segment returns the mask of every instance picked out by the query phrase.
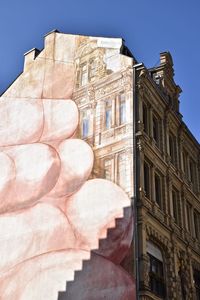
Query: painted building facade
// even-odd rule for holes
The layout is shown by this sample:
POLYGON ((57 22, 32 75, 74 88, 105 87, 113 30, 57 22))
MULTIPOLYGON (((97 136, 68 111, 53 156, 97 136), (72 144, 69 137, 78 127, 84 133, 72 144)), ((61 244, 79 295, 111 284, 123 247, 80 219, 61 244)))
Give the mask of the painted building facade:
POLYGON ((122 39, 102 38, 68 35, 53 31, 45 37, 45 46, 43 51, 33 49, 25 55, 24 72, 10 87, 3 95, 3 99, 15 97, 26 99, 32 98, 63 99, 69 98, 75 101, 79 109, 80 115, 80 124, 76 135, 89 143, 94 150, 95 160, 92 177, 99 178, 105 178, 114 182, 124 189, 132 201, 136 201, 137 210, 135 223, 136 245, 134 239, 129 252, 121 265, 134 277, 137 270, 138 282, 138 293, 139 299, 146 300, 170 299, 175 300, 183 299, 200 300, 200 146, 182 120, 179 110, 179 96, 181 89, 174 81, 174 74, 172 56, 167 52, 161 53, 159 66, 148 70, 143 64, 139 64, 124 45, 122 39))

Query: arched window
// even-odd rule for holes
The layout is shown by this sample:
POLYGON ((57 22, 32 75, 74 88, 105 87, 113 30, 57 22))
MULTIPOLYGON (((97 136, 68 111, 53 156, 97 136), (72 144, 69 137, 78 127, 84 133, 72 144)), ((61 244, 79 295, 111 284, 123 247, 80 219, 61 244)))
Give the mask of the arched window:
POLYGON ((165 285, 164 270, 164 266, 162 253, 160 250, 155 244, 148 240, 147 245, 147 253, 149 257, 149 285, 151 292, 163 299, 165 299, 166 292, 165 291, 165 285))

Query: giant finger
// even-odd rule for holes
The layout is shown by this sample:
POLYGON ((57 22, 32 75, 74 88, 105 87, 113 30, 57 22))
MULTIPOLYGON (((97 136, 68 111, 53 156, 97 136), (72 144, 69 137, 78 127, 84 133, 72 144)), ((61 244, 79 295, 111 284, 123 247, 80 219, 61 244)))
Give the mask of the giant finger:
POLYGON ((54 300, 58 298, 58 292, 66 289, 66 282, 74 280, 75 271, 81 270, 83 261, 90 258, 90 252, 81 250, 72 250, 67 250, 47 253, 32 258, 32 259, 25 261, 11 269, 10 271, 0 277, 0 300, 13 300, 13 294, 15 300, 54 300))
MULTIPOLYGON (((11 185, 13 185, 15 179, 16 173, 14 161, 9 157, 6 153, 0 152, 0 199, 5 199, 5 195, 7 195, 10 189, 11 185)), ((1 203, 2 200, 0 200, 1 203)))
POLYGON ((1 243, 0 252, 0 275, 15 265, 27 259, 37 255, 51 251, 68 248, 75 248, 77 241, 70 225, 65 215, 58 209, 45 203, 39 203, 33 207, 20 211, 8 214, 0 215, 0 245, 1 243))
POLYGON ((93 152, 91 148, 88 144, 83 141, 79 139, 69 139, 60 143, 60 144, 57 148, 58 153, 61 161, 61 169, 59 177, 57 182, 55 186, 49 194, 48 196, 51 196, 55 198, 60 197, 67 196, 73 193, 80 188, 80 187, 88 178, 92 170, 94 158, 93 152))
POLYGON ((22 207, 28 204, 32 204, 38 200, 41 197, 48 193, 55 185, 57 180, 60 173, 60 160, 56 150, 49 145, 36 143, 35 144, 14 146, 4 151, 12 160, 16 168, 14 169, 8 166, 8 178, 10 175, 10 181, 6 180, 9 184, 9 192, 5 188, 0 195, 0 206, 1 212, 7 211, 21 207, 22 207), (15 174, 15 177, 12 181, 12 179, 15 174))
POLYGON ((126 254, 131 243, 133 234, 131 206, 131 201, 123 190, 112 182, 101 179, 94 179, 88 181, 73 195, 66 201, 66 207, 65 212, 68 217, 70 222, 79 235, 85 242, 82 247, 85 249, 98 250, 99 248, 100 253, 106 257, 115 259, 118 262, 122 260, 126 254), (106 239, 105 245, 101 244, 100 240, 106 239), (120 220, 120 226, 116 225, 120 220))
POLYGON ((74 132, 78 124, 78 110, 74 101, 70 100, 36 99, 19 99, 15 98, 11 99, 2 98, 0 104, 0 147, 38 142, 38 141, 61 140, 70 137, 74 132))
POLYGON ((90 259, 90 253, 82 250, 68 250, 44 254, 22 263, 14 268, 0 280, 0 291, 2 300, 13 300, 13 294, 16 300, 34 300, 38 299, 43 300, 53 300, 57 299, 62 300, 101 300, 105 299, 126 300, 135 300, 135 281, 123 269, 98 255, 93 254, 90 259))

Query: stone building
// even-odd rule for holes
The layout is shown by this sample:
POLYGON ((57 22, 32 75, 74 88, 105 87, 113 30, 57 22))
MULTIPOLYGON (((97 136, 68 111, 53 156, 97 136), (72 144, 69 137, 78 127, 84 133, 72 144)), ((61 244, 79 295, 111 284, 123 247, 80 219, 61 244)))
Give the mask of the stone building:
POLYGON ((139 249, 140 294, 142 299, 200 299, 200 271, 199 267, 200 257, 200 158, 200 146, 182 120, 182 116, 179 110, 179 95, 181 91, 180 87, 176 85, 173 78, 174 74, 172 57, 169 52, 160 53, 160 64, 157 68, 147 69, 142 65, 136 67, 136 98, 138 109, 136 124, 137 156, 139 163, 138 171, 137 198, 139 249))
POLYGON ((160 66, 148 70, 143 64, 139 64, 124 44, 123 39, 111 38, 102 38, 68 35, 53 31, 45 36, 45 48, 41 51, 34 49, 25 54, 24 71, 2 96, 3 99, 15 97, 22 98, 34 98, 62 99, 71 98, 77 103, 80 113, 80 125, 77 135, 88 142, 93 148, 95 155, 95 164, 92 176, 105 178, 119 184, 128 194, 136 208, 135 219, 135 238, 129 256, 122 264, 132 275, 137 271, 139 299, 173 299, 200 300, 200 146, 182 120, 182 116, 179 110, 179 96, 181 89, 174 81, 173 61, 169 52, 160 53, 160 66))
MULTIPOLYGON (((134 197, 134 180, 133 157, 134 146, 133 131, 133 123, 136 117, 136 136, 135 140, 137 149, 135 163, 137 160, 137 191, 136 195, 137 209, 137 217, 139 292, 140 299, 200 299, 200 172, 200 149, 199 145, 182 120, 182 116, 179 111, 179 96, 181 89, 174 81, 173 61, 169 52, 160 53, 160 66, 148 70, 143 64, 137 64, 136 59, 125 56, 125 49, 121 48, 121 60, 128 62, 120 66, 120 69, 111 71, 104 57, 110 57, 103 51, 92 47, 87 38, 80 46, 80 53, 77 62, 76 86, 73 97, 81 110, 80 135, 92 145, 96 156, 94 175, 103 177, 115 182, 124 188, 130 197, 134 197), (99 66, 96 70, 95 77, 91 76, 95 62, 94 57, 98 57, 99 66)), ((118 53, 115 61, 113 58, 113 66, 117 65, 118 53)), ((129 271, 132 265, 129 259, 129 271)))

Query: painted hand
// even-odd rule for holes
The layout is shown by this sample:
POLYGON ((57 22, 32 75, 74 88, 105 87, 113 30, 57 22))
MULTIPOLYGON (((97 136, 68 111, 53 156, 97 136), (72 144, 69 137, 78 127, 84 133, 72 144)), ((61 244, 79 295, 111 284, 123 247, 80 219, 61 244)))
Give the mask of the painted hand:
POLYGON ((74 280, 75 271, 82 269, 83 260, 91 261, 94 278, 89 280, 91 273, 87 271, 76 290, 76 294, 65 299, 107 299, 102 291, 102 286, 107 286, 108 293, 113 296, 116 291, 116 285, 121 285, 121 290, 111 299, 133 299, 134 284, 126 272, 117 266, 123 259, 127 253, 132 239, 133 227, 130 200, 120 187, 110 182, 102 179, 88 179, 91 173, 94 159, 93 152, 89 145, 83 141, 75 138, 75 132, 78 125, 78 110, 74 102, 70 100, 31 100, 13 99, 0 102, 0 150, 0 237, 1 241, 0 254, 0 294, 2 300, 30 300, 57 299, 59 291, 65 291, 67 282, 74 280), (99 247, 100 239, 105 239, 104 247, 99 247), (88 281, 87 288, 82 287, 84 280, 88 281), (120 225, 116 227, 116 219, 121 219, 120 225), (113 228, 111 234, 107 236, 109 228, 113 228), (80 293, 80 286, 86 294, 80 293), (95 282, 99 284, 95 291, 95 282))

